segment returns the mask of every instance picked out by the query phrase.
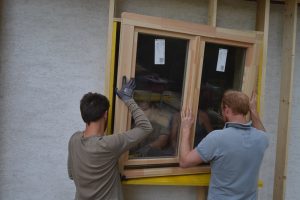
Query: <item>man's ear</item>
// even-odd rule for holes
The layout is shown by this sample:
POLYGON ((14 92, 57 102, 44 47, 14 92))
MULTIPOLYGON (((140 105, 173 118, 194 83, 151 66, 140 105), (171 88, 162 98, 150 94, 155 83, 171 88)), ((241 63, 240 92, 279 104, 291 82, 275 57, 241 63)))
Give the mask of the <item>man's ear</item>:
POLYGON ((224 105, 223 110, 226 115, 228 115, 230 111, 230 108, 226 105, 224 105))
POLYGON ((105 119, 108 119, 108 111, 109 110, 105 111, 104 116, 105 119))

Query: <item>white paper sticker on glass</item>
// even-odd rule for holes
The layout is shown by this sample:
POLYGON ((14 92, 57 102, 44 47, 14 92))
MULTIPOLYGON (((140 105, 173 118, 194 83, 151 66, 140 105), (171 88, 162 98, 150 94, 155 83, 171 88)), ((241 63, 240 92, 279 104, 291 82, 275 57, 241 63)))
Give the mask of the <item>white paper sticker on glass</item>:
POLYGON ((225 68, 227 56, 228 50, 226 49, 219 48, 219 51, 217 64, 216 71, 223 72, 225 72, 225 68))
POLYGON ((165 63, 165 40, 163 39, 155 39, 155 56, 154 61, 155 65, 164 65, 165 63))

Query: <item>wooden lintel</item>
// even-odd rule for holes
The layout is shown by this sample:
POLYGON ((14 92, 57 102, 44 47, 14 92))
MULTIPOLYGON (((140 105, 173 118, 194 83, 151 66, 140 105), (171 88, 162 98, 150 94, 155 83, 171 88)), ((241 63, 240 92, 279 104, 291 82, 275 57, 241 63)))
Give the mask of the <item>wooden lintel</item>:
POLYGON ((152 29, 167 31, 192 35, 200 35, 202 36, 219 38, 226 40, 237 41, 248 43, 255 43, 257 35, 257 31, 245 31, 215 27, 188 22, 178 20, 168 19, 160 17, 148 16, 137 14, 124 12, 122 15, 122 24, 126 24, 131 25, 138 27, 144 27, 152 29))
POLYGON ((188 174, 211 173, 210 172, 210 166, 203 165, 205 166, 198 166, 184 169, 179 167, 168 167, 162 168, 164 167, 158 168, 153 168, 133 169, 125 169, 123 173, 124 176, 129 179, 134 178, 150 177, 169 176, 188 174))
POLYGON ((297 0, 287 0, 284 6, 283 37, 283 41, 281 75, 280 99, 279 108, 278 128, 277 139, 276 155, 275 170, 274 185, 273 196, 273 200, 281 200, 285 199, 285 193, 287 174, 288 148, 290 127, 290 122, 291 108, 293 85, 294 57, 295 53, 296 35, 297 13, 297 0))

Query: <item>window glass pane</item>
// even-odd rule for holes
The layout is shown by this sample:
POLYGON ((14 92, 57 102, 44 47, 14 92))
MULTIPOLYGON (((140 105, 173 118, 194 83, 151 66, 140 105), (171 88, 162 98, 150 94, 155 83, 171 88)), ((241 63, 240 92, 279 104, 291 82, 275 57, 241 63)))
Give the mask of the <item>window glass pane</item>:
POLYGON ((139 105, 144 111, 151 122, 154 130, 147 138, 135 147, 130 150, 129 155, 129 159, 159 157, 168 157, 177 155, 177 148, 181 106, 182 102, 183 86, 187 55, 188 44, 188 40, 177 38, 139 33, 137 44, 136 67, 135 75, 136 83, 136 89, 134 94, 134 98, 139 105))
POLYGON ((197 117, 196 124, 196 130, 195 134, 194 147, 210 132, 217 129, 222 129, 224 126, 224 122, 221 113, 220 109, 221 99, 223 95, 224 91, 230 89, 241 90, 242 86, 242 81, 244 69, 245 58, 246 52, 246 48, 237 47, 210 43, 206 43, 205 48, 203 64, 202 76, 201 81, 201 87, 199 99, 199 104, 197 117))

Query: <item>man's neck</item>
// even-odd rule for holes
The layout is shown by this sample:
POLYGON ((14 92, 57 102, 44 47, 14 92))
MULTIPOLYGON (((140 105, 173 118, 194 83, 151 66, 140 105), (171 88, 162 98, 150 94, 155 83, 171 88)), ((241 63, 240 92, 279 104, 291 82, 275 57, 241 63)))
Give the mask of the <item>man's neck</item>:
POLYGON ((249 121, 246 120, 246 117, 243 115, 232 115, 228 120, 228 122, 234 123, 245 124, 249 121))
POLYGON ((86 125, 86 129, 85 129, 83 134, 85 138, 86 137, 99 136, 103 136, 104 134, 104 126, 102 126, 96 123, 91 123, 88 125, 86 125))

